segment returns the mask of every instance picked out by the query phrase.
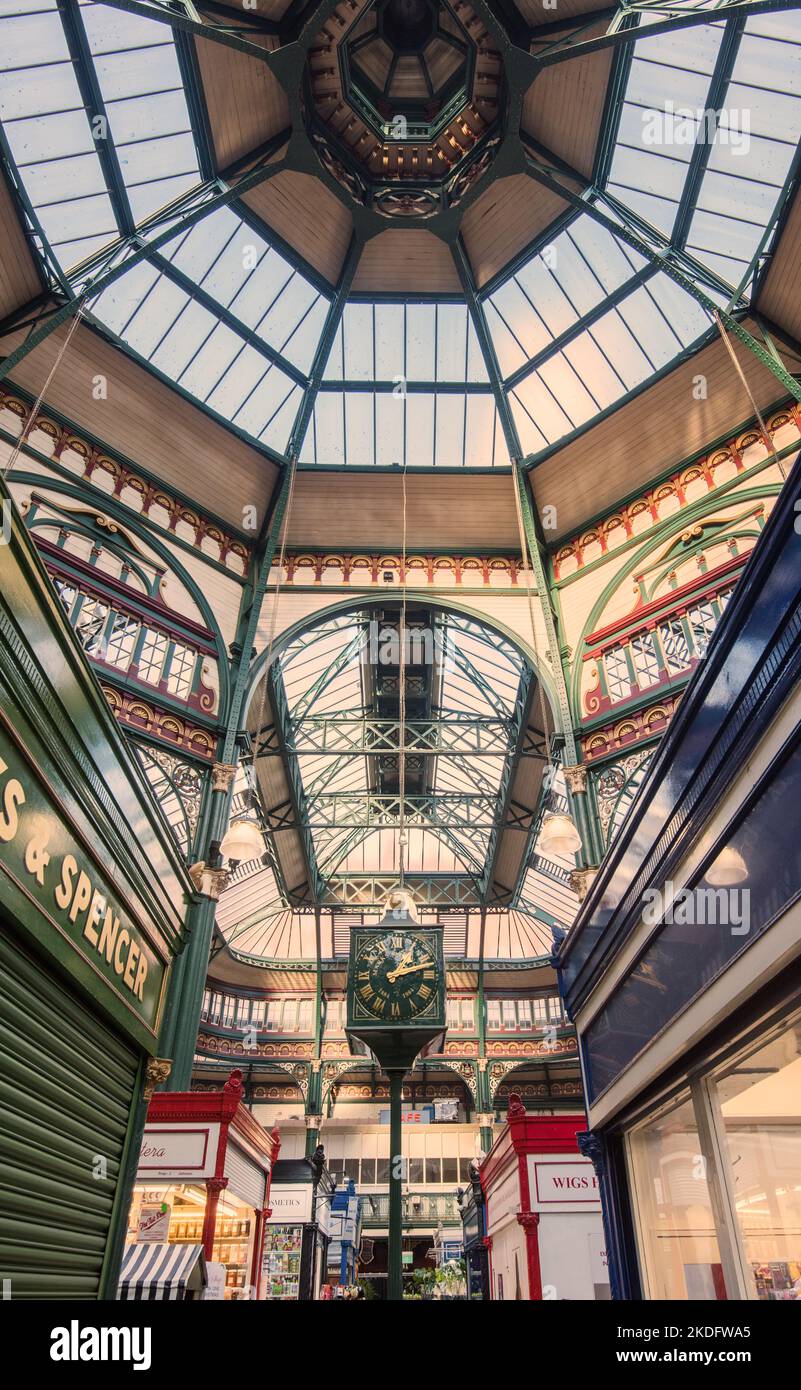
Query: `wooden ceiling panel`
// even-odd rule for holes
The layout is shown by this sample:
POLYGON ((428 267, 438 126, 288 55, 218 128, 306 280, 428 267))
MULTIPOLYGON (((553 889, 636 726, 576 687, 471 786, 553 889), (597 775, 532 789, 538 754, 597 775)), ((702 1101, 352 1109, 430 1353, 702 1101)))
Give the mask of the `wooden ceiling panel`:
MULTIPOLYGON (((231 433, 86 325, 79 326, 46 391, 43 413, 49 408, 72 423, 78 433, 84 431, 164 484, 165 489, 173 488, 236 529, 242 530, 244 507, 254 505, 260 522, 279 471, 270 460, 231 433), (107 379, 107 399, 95 400, 92 381, 100 374, 107 379)), ((36 396, 41 389, 66 337, 67 327, 56 330, 12 371, 10 380, 36 396)), ((1 340, 0 354, 6 354, 18 339, 1 340)))
POLYGON ((12 198, 4 177, 0 176, 0 285, 0 318, 7 316, 39 295, 42 290, 42 284, 32 255, 18 218, 12 198))
MULTIPOLYGON (((307 469, 297 474, 288 541, 294 546, 334 549, 398 548, 401 531, 403 474, 340 470, 307 469)), ((407 544, 410 550, 430 547, 446 551, 453 547, 461 552, 488 545, 517 548, 518 541, 512 480, 508 472, 491 475, 419 473, 410 468, 406 475, 407 511, 407 544)))
MULTIPOLYGON (((290 125, 289 101, 285 91, 264 62, 210 40, 196 40, 196 46, 202 83, 214 146, 217 168, 220 172, 249 153, 290 125)), ((248 34, 248 38, 269 50, 277 47, 277 39, 248 34)))
MULTIPOLYGON (((529 475, 536 507, 555 506, 558 525, 557 539, 573 533, 592 518, 612 509, 725 434, 731 434, 754 413, 723 343, 718 339, 596 423, 535 467, 529 475), (694 381, 700 373, 706 377, 707 400, 694 399, 694 381)), ((778 379, 742 345, 730 339, 760 409, 766 409, 786 395, 778 379)), ((789 369, 798 373, 801 363, 786 359, 789 369)))
POLYGON ((327 280, 334 286, 337 282, 351 239, 353 227, 351 215, 335 195, 318 178, 292 171, 283 171, 245 195, 244 202, 327 280))
POLYGON ((756 304, 757 310, 797 340, 801 341, 801 296, 799 292, 799 267, 801 263, 801 197, 797 192, 777 245, 772 255, 770 266, 756 304))
POLYGON ((353 291, 366 293, 383 292, 410 294, 421 293, 461 293, 461 285, 450 250, 445 243, 429 231, 409 228, 398 228, 384 231, 368 241, 362 253, 353 284, 353 291))
POLYGON ((476 282, 480 288, 498 273, 567 209, 567 203, 523 173, 498 180, 469 208, 462 222, 462 235, 476 282))
MULTIPOLYGON (((522 116, 522 130, 589 179, 592 175, 614 49, 610 48, 546 68, 535 79, 524 98, 522 116)), ((587 31, 587 39, 603 32, 606 25, 600 24, 587 31)))

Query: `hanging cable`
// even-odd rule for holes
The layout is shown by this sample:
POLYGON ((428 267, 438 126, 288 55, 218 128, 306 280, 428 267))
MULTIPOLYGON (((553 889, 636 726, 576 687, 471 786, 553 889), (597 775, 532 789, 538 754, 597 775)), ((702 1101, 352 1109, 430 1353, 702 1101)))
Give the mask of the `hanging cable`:
POLYGON ((86 300, 82 298, 72 318, 69 329, 24 425, 9 458, 2 471, 4 481, 15 465, 20 453, 33 429, 52 381, 69 347, 72 338, 83 316, 86 306, 86 300))
POLYGON ((255 727, 257 738, 263 726, 264 715, 266 706, 267 686, 277 628, 278 612, 284 571, 286 547, 293 504, 297 469, 297 455, 293 454, 290 460, 290 474, 286 508, 281 529, 278 563, 278 570, 268 632, 268 640, 257 723, 255 727))
POLYGON ((753 410, 760 427, 765 444, 778 467, 783 480, 786 480, 787 474, 783 463, 778 454, 772 437, 768 431, 750 386, 734 350, 719 314, 716 310, 714 316, 719 332, 741 382, 749 398, 753 410))
POLYGON ((402 476, 402 564, 401 575, 402 595, 400 625, 399 688, 399 825, 398 844, 399 884, 402 889, 405 883, 406 852, 407 838, 405 823, 406 726, 406 667, 405 630, 407 603, 407 520, 406 461, 404 461, 402 476))
MULTIPOLYGON (((527 595, 533 647, 537 666, 536 674, 548 766, 552 765, 551 742, 543 682, 540 675, 540 657, 536 626, 536 614, 534 602, 534 594, 531 583, 531 575, 533 568, 533 556, 531 556, 523 519, 520 493, 519 460, 513 459, 512 475, 519 542, 525 584, 527 595)), ((541 595, 541 603, 547 602, 547 595, 541 595)), ((553 653, 553 660, 558 659, 558 653, 553 653)))

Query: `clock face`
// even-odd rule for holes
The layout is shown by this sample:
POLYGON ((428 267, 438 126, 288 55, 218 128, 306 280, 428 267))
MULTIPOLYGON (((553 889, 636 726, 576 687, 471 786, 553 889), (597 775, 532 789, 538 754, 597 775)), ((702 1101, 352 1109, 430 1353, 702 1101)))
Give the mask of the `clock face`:
POLYGON ((437 991, 437 964, 434 952, 426 940, 402 929, 364 942, 355 960, 355 994, 363 1009, 377 1020, 388 1024, 409 1022, 425 1012, 435 999, 437 991))

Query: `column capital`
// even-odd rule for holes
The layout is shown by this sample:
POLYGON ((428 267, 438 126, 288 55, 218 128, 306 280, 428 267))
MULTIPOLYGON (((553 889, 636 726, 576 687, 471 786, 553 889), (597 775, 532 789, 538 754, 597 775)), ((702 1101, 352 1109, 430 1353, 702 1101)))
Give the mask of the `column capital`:
POLYGON ((219 763, 213 763, 211 770, 211 786, 213 792, 225 792, 229 790, 235 776, 237 769, 237 764, 219 763))
POLYGON ((151 1099, 157 1086, 168 1079, 172 1069, 172 1059, 152 1057, 147 1060, 145 1071, 145 1078, 143 1090, 143 1097, 147 1102, 151 1099))
POLYGON ((495 1120, 494 1112, 483 1112, 476 1116, 477 1122, 480 1128, 490 1128, 494 1126, 495 1120))
POLYGON ((540 1220, 540 1213, 528 1211, 517 1213, 517 1222, 526 1230, 532 1230, 538 1227, 540 1220))
POLYGON ((218 1198, 222 1191, 226 1189, 229 1181, 228 1177, 213 1177, 206 1179, 206 1188, 208 1193, 213 1196, 218 1198))
POLYGON ((318 1130, 322 1129, 323 1117, 321 1114, 306 1114, 304 1117, 304 1121, 306 1129, 312 1131, 318 1130))
POLYGON ((587 788, 587 767, 584 763, 570 766, 564 766, 563 771, 566 784, 569 791, 574 794, 578 793, 582 794, 586 792, 587 788))
POLYGON ((228 870, 224 868, 210 868, 205 861, 198 861, 188 867, 188 874, 197 892, 217 902, 228 881, 228 870))
POLYGON ((594 867, 586 867, 570 871, 570 881, 571 887, 578 898, 580 903, 584 901, 597 874, 598 870, 594 867))

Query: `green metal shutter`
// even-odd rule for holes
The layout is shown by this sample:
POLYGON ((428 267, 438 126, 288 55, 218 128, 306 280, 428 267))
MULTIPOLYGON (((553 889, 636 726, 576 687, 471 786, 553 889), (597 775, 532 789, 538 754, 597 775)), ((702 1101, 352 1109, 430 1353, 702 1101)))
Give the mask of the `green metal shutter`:
POLYGON ((10 1298, 97 1298, 140 1057, 51 971, 6 933, 6 923, 0 920, 0 1249, 0 1279, 11 1279, 10 1298), (96 1176, 105 1160, 105 1177, 96 1176))

